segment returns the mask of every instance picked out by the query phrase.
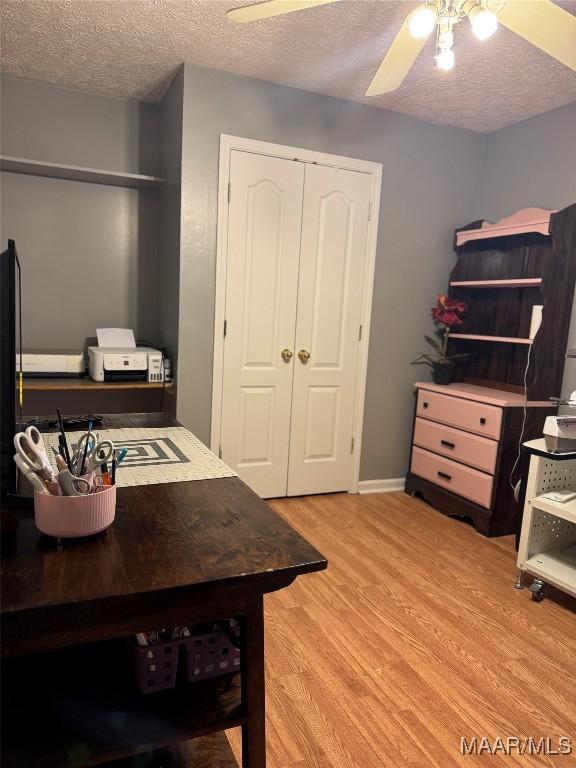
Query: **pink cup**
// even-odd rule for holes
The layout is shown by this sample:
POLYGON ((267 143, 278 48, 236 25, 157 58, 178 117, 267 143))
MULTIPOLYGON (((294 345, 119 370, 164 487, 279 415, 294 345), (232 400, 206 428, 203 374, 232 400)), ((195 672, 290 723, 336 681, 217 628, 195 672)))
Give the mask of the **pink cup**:
POLYGON ((89 536, 105 530, 113 523, 115 517, 116 495, 116 485, 103 487, 95 492, 80 496, 55 496, 35 491, 35 522, 37 527, 42 533, 59 538, 69 538, 89 536))

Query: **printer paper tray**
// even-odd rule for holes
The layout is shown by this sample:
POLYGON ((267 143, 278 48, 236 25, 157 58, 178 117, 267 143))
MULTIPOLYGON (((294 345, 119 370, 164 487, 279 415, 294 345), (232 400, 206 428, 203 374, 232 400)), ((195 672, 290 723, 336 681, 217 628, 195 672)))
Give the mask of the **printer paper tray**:
POLYGON ((146 381, 146 371, 104 371, 104 381, 113 382, 119 382, 124 381, 128 382, 139 381, 146 381))

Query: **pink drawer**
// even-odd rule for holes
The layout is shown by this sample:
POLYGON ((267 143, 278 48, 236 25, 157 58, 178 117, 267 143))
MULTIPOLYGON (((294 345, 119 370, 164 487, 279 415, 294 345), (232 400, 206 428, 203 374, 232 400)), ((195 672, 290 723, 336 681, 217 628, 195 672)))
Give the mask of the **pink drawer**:
POLYGON ((493 482, 492 476, 476 470, 417 447, 413 447, 411 469, 414 474, 424 478, 435 484, 472 501, 486 508, 490 508, 493 482))
POLYGON ((502 408, 460 398, 419 389, 417 405, 417 415, 424 418, 429 419, 498 440, 500 436, 502 417, 502 408))
POLYGON ((498 442, 490 439, 472 434, 423 419, 416 418, 413 441, 415 445, 449 457, 455 460, 492 474, 495 472, 498 449, 498 442))

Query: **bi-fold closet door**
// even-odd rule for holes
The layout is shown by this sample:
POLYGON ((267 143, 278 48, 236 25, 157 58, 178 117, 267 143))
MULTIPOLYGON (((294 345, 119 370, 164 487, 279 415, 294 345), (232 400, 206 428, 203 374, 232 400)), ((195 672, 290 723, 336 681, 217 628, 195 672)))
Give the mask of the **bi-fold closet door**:
POLYGON ((349 486, 357 363, 371 185, 370 174, 241 151, 231 151, 229 196, 224 359, 220 442, 223 459, 262 497, 272 497, 347 490, 349 486))

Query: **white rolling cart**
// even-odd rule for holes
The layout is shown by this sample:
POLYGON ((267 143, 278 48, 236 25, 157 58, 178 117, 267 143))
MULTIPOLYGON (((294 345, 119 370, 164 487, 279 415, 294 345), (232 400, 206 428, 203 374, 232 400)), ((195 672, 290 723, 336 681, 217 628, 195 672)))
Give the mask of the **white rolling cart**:
POLYGON ((576 452, 559 454, 547 451, 544 438, 525 442, 524 446, 531 454, 517 562, 519 573, 515 587, 522 588, 522 574, 527 573, 534 577, 530 588, 533 600, 540 601, 545 595, 547 586, 551 585, 576 597, 576 498, 565 503, 542 498, 543 494, 558 491, 576 490, 576 452))

